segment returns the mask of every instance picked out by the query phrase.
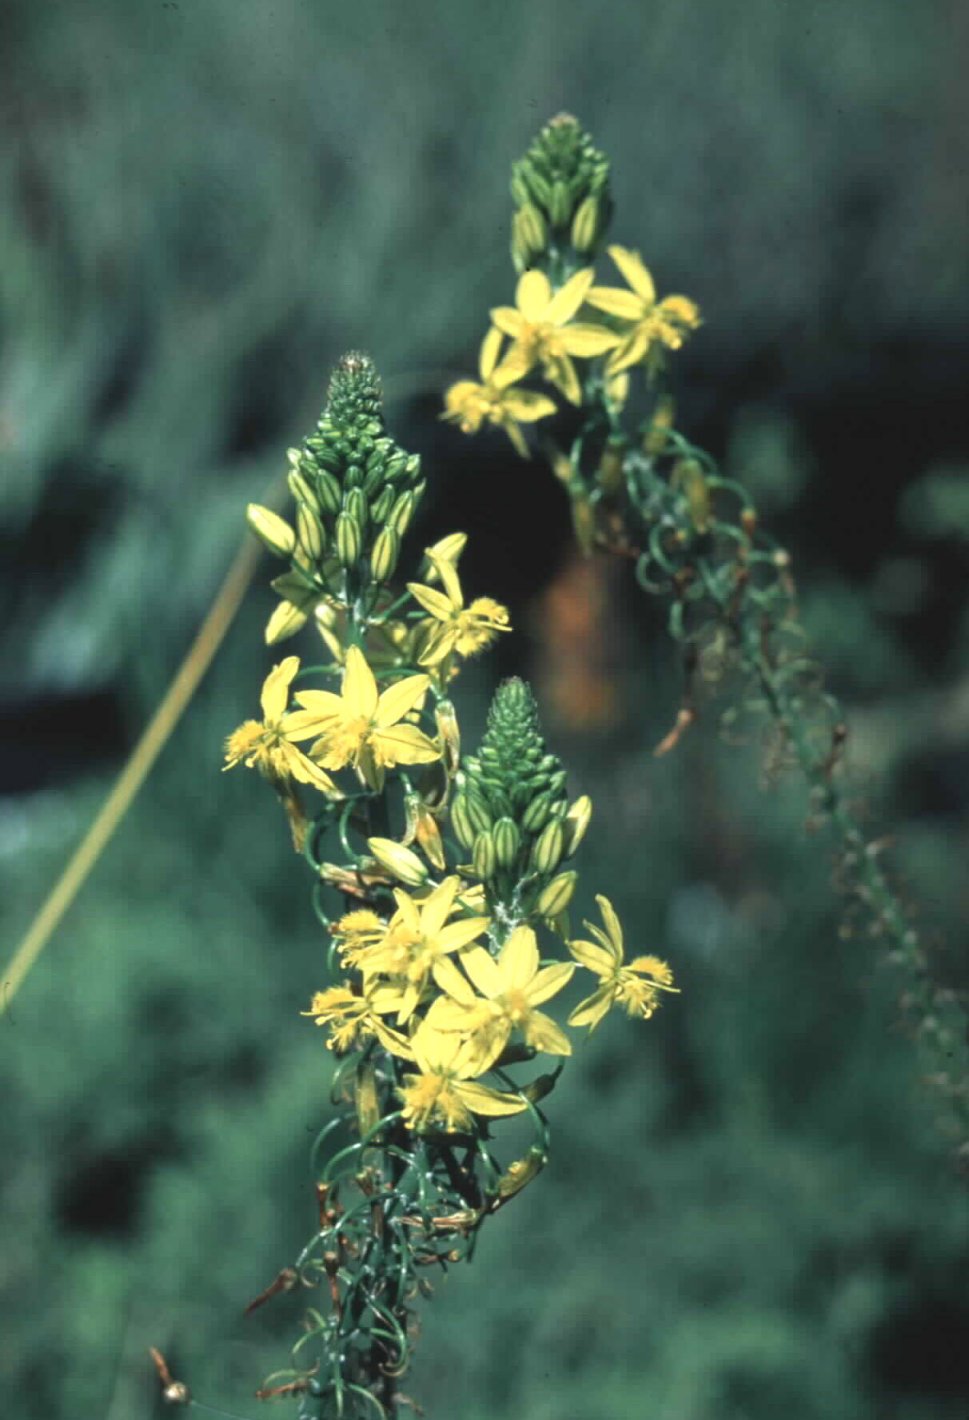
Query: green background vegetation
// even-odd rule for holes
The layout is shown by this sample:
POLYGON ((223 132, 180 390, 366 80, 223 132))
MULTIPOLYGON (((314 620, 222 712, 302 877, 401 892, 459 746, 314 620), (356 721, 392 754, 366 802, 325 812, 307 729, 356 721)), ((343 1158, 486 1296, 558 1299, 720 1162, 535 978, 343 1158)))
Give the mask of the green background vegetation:
MULTIPOLYGON (((519 634, 459 682, 459 712, 472 743, 497 674, 537 670, 548 630, 538 600, 568 552, 567 512, 546 470, 520 466, 499 439, 466 440, 435 422, 442 385, 472 366, 488 307, 509 298, 507 167, 551 113, 574 109, 613 160, 618 240, 641 248, 663 291, 689 291, 708 322, 678 362, 682 426, 749 483, 800 569, 805 621, 851 711, 851 760, 871 823, 892 825, 896 869, 947 980, 957 982, 966 915, 966 513, 967 119, 958 0, 795 3, 665 0, 643 5, 311 3, 307 0, 9 1, 0 18, 0 563, 4 610, 0 838, 4 954, 8 954, 92 815, 187 646, 239 539, 245 501, 259 497, 318 412, 329 367, 348 345, 368 348, 384 373, 394 434, 426 457, 428 512, 411 545, 458 526, 469 530, 468 583, 509 603, 519 634)), ((964 1420, 968 1395, 965 1204, 897 1009, 899 984, 829 890, 836 867, 824 835, 804 835, 805 802, 793 778, 765 790, 759 743, 729 749, 718 736, 716 703, 674 756, 650 757, 677 709, 678 670, 658 613, 615 580, 606 661, 621 713, 609 732, 545 725, 597 812, 581 858, 584 891, 610 894, 636 943, 670 957, 685 991, 644 1028, 613 1018, 578 1056, 553 1100, 554 1162, 543 1178, 486 1229, 473 1268, 439 1283, 408 1388, 435 1416, 469 1420, 964 1420)), ((0 1409, 17 1420, 139 1420, 162 1413, 145 1348, 159 1345, 202 1401, 255 1416, 252 1391, 295 1339, 299 1299, 282 1299, 244 1323, 241 1307, 289 1261, 314 1219, 305 1155, 326 1108, 328 1057, 300 1010, 322 981, 322 943, 273 797, 250 775, 219 776, 221 737, 251 711, 271 657, 260 642, 271 594, 259 584, 137 806, 0 1027, 3 1077, 0 1409)))

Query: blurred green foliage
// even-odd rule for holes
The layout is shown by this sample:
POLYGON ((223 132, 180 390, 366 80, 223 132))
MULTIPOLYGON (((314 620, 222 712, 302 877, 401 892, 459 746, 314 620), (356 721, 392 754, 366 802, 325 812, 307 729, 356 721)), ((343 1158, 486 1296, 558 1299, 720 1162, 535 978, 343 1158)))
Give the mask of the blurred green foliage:
MULTIPOLYGON (((549 475, 482 454, 434 427, 418 400, 470 365, 485 309, 509 295, 507 166, 556 108, 575 109, 613 160, 618 238, 641 248, 667 288, 697 296, 708 324, 680 366, 685 425, 705 426, 793 547, 808 625, 852 710, 852 759, 873 821, 891 821, 903 887, 932 939, 956 949, 966 911, 966 601, 958 567, 969 438, 957 389, 966 306, 964 107, 954 3, 716 4, 709 0, 588 10, 552 4, 338 6, 326 0, 14 3, 0 17, 0 330, 0 505, 5 648, 0 689, 10 729, 0 821, 5 952, 12 950, 172 673, 241 533, 243 506, 283 470, 283 452, 316 418, 330 364, 349 345, 370 348, 385 373, 393 432, 426 455, 435 528, 478 506, 507 531, 484 527, 475 577, 525 625, 538 587, 516 579, 507 528, 522 522, 519 562, 548 501, 548 572, 561 550, 564 517, 549 475)), ((617 1024, 577 1057, 555 1099, 553 1166, 487 1229, 472 1271, 440 1282, 409 1388, 435 1416, 669 1420, 859 1420, 962 1420, 966 1410, 965 1209, 898 1019, 892 975, 863 937, 845 939, 825 844, 806 840, 797 786, 761 787, 761 747, 725 748, 713 711, 667 760, 649 756, 675 715, 679 674, 661 631, 623 590, 613 613, 624 723, 606 740, 550 727, 550 740, 598 805, 582 866, 648 948, 669 955, 685 990, 644 1033, 617 1024)), ((290 1258, 314 1217, 306 1152, 325 1113, 329 1059, 300 1010, 321 981, 322 948, 279 810, 253 777, 218 775, 221 737, 252 710, 269 659, 260 638, 272 597, 259 587, 123 830, 1 1026, 4 1077, 0 1367, 4 1413, 25 1420, 134 1420, 161 1412, 146 1347, 159 1345, 201 1399, 251 1416, 258 1380, 286 1361, 300 1299, 282 1299, 243 1323, 240 1310, 290 1258)), ((495 669, 485 663, 461 681, 462 719, 473 739, 495 669)))

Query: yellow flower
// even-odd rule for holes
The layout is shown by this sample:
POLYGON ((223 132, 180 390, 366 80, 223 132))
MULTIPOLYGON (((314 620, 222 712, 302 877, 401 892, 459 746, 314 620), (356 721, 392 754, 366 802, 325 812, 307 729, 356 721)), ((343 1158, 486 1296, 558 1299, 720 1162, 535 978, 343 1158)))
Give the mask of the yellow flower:
POLYGON ((700 318, 698 306, 686 296, 671 295, 657 303, 653 279, 638 253, 617 245, 608 247, 609 254, 630 286, 630 291, 607 287, 594 287, 585 295, 588 303, 632 325, 610 358, 607 367, 607 375, 613 376, 643 360, 657 342, 673 350, 680 348, 686 335, 699 326, 700 318))
POLYGON ((493 642, 497 633, 511 630, 507 609, 492 598, 476 598, 467 608, 456 570, 450 562, 438 561, 436 565, 443 587, 443 592, 419 583, 407 583, 408 590, 438 625, 431 624, 423 649, 419 657, 419 664, 431 666, 437 665, 453 652, 469 658, 493 642))
POLYGON ((589 358, 603 353, 618 343, 618 337, 606 328, 595 324, 570 323, 585 299, 594 278, 593 268, 589 267, 576 273, 554 294, 547 276, 538 270, 527 271, 519 279, 516 290, 516 307, 497 307, 490 312, 493 324, 501 332, 513 338, 515 344, 509 358, 519 352, 527 362, 527 369, 540 360, 547 379, 562 391, 568 400, 577 406, 581 401, 581 388, 571 357, 589 358))
POLYGON ((462 953, 459 962, 481 995, 477 995, 452 962, 443 961, 434 977, 451 999, 440 997, 431 1008, 427 1019, 437 1030, 462 1032, 473 1044, 471 1057, 483 1072, 499 1057, 514 1030, 521 1031, 525 1044, 545 1053, 567 1056, 571 1054, 571 1042, 554 1020, 536 1008, 563 989, 575 970, 573 963, 560 962, 542 969, 534 930, 524 925, 513 929, 495 960, 483 947, 472 947, 462 953))
POLYGON ((261 693, 262 721, 247 720, 225 740, 226 770, 240 763, 257 768, 268 778, 280 785, 292 780, 311 785, 332 796, 339 796, 339 792, 331 779, 291 741, 301 738, 298 724, 294 724, 294 713, 286 714, 290 686, 299 669, 299 657, 290 656, 274 667, 264 682, 261 693))
POLYGON ((409 1019, 417 1005, 432 974, 436 977, 441 962, 448 954, 465 948, 487 929, 490 919, 486 916, 460 918, 448 924, 461 884, 457 876, 449 876, 419 903, 401 888, 394 892, 397 911, 388 923, 383 940, 355 953, 355 962, 368 978, 375 973, 387 976, 400 984, 401 993, 397 1022, 402 1025, 409 1019))
POLYGON ((406 1124, 411 1129, 421 1130, 440 1123, 448 1133, 471 1128, 473 1115, 502 1116, 518 1113, 527 1108, 525 1099, 472 1082, 480 1072, 467 1044, 455 1033, 438 1033, 424 1021, 411 1039, 410 1044, 420 1073, 406 1074, 399 1094, 403 1104, 402 1114, 406 1124))
POLYGON ((377 682, 361 650, 351 645, 346 654, 343 684, 340 695, 327 691, 297 691, 296 699, 303 709, 289 716, 289 737, 300 739, 320 736, 309 753, 327 769, 336 770, 352 765, 371 789, 382 789, 385 768, 396 765, 434 762, 441 757, 440 748, 415 726, 398 723, 424 699, 430 680, 425 674, 405 678, 378 695, 377 682))
POLYGON ((335 986, 314 994, 309 1010, 300 1014, 314 1017, 317 1025, 330 1027, 328 1048, 342 1054, 364 1044, 374 1036, 386 1050, 409 1059, 413 1058, 406 1038, 386 1025, 381 1016, 398 1008, 400 997, 399 990, 387 984, 365 983, 362 995, 356 992, 348 985, 335 986))
POLYGON ((512 387, 529 372, 530 363, 521 352, 512 351, 500 365, 498 360, 502 339, 500 331, 490 330, 482 344, 479 357, 480 384, 469 380, 456 382, 446 392, 443 419, 456 422, 464 433, 476 433, 485 422, 498 426, 507 433, 518 453, 524 458, 528 458, 528 449, 519 425, 524 422, 533 422, 557 411, 555 403, 546 396, 512 387))
POLYGON ((605 931, 587 922, 586 926, 595 938, 595 943, 582 940, 569 941, 569 950, 580 964, 600 977, 602 983, 596 991, 577 1006, 569 1017, 569 1024, 575 1026, 588 1025, 591 1032, 613 1005, 621 1005, 630 1016, 638 1015, 647 1020, 659 1006, 661 991, 676 991, 670 966, 655 956, 640 956, 625 966, 622 927, 609 900, 603 896, 597 896, 605 931))
POLYGON ((347 913, 329 928, 330 934, 336 941, 338 954, 342 963, 349 966, 358 966, 360 958, 367 948, 382 940, 387 928, 386 922, 370 909, 356 909, 347 913))

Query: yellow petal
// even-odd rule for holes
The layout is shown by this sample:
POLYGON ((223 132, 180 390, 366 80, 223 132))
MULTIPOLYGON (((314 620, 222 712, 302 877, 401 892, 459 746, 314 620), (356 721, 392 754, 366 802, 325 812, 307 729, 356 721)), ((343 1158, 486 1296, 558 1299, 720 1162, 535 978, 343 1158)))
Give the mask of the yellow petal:
POLYGON ((481 346, 479 356, 479 371, 482 381, 488 381, 497 364, 504 334, 499 330, 493 327, 486 335, 481 346))
POLYGON ((284 742, 280 747, 287 770, 291 777, 302 783, 313 786, 325 793, 336 796, 338 792, 335 784, 329 776, 293 745, 284 742))
MULTIPOLYGON (((434 961, 432 972, 436 985, 452 999, 448 1002, 442 997, 437 1000, 429 1013, 428 1020, 434 1014, 436 1027, 443 1030, 461 1028, 466 1018, 464 1013, 466 1007, 474 1007, 476 1000, 475 994, 471 986, 449 957, 445 956, 434 961), (439 1012, 448 1007, 453 1007, 455 1011, 463 1012, 461 1021, 457 1027, 453 1024, 438 1023, 436 1018, 439 1012)), ((446 1019, 450 1022, 457 1018, 453 1014, 446 1019)))
POLYGON ((539 963, 539 955, 534 931, 526 926, 519 926, 514 929, 502 947, 497 963, 504 991, 520 989, 526 986, 537 974, 539 963))
POLYGON ((538 419, 555 413, 557 409, 555 402, 547 396, 535 392, 523 390, 508 391, 503 401, 503 407, 513 419, 531 423, 538 419))
POLYGON ((298 657, 290 656, 274 667, 267 677, 262 688, 260 701, 264 719, 267 723, 276 723, 285 711, 289 695, 289 688, 299 669, 300 662, 298 657))
POLYGON ((603 947, 584 940, 571 940, 568 944, 570 952, 579 964, 598 975, 603 977, 611 975, 618 964, 614 955, 603 947))
POLYGON ((609 899, 602 895, 596 894, 596 901, 601 913, 605 929, 609 940, 615 950, 617 960, 622 961, 624 940, 622 926, 609 899))
POLYGON ((517 310, 511 307, 497 307, 490 310, 490 316, 494 326, 501 333, 515 339, 520 336, 523 328, 522 314, 517 310))
POLYGON ((374 716, 378 702, 378 693, 376 681, 363 653, 357 646, 351 646, 347 652, 342 693, 345 711, 348 715, 369 720, 374 716))
POLYGON ((632 292, 617 288, 595 287, 588 292, 586 299, 588 303, 620 319, 639 322, 646 313, 646 306, 642 299, 632 292))
POLYGON ((572 1054, 572 1044, 559 1025, 548 1015, 536 1011, 529 1015, 524 1033, 526 1043, 539 1051, 555 1055, 568 1056, 572 1054))
POLYGON ((466 947, 482 934, 490 924, 490 920, 487 916, 457 920, 444 927, 436 934, 441 952, 452 952, 466 947))
MULTIPOLYGON (((538 270, 530 270, 521 275, 516 288, 516 303, 518 310, 527 322, 535 323, 545 318, 545 314, 552 297, 551 285, 546 275, 538 270)), ((493 313, 491 318, 497 323, 493 313)))
POLYGON ((457 876, 451 875, 443 880, 423 901, 420 906, 420 931, 425 938, 432 938, 438 935, 451 912, 460 883, 457 876))
POLYGON ((280 722, 280 730, 290 741, 298 741, 320 735, 343 719, 343 704, 340 697, 329 692, 296 692, 296 699, 301 702, 314 696, 313 704, 285 715, 280 722))
POLYGON ((617 345, 621 339, 615 333, 595 324, 578 323, 567 327, 562 330, 560 337, 562 345, 568 354, 582 358, 590 358, 601 354, 617 345))
POLYGON ((656 296, 655 286, 650 273, 643 263, 639 253, 617 245, 610 245, 608 249, 608 253, 632 289, 647 303, 654 304, 656 296))
POLYGON ((540 970, 528 986, 525 993, 529 1005, 538 1005, 549 999, 563 989, 574 973, 575 968, 573 963, 560 962, 540 970))
POLYGON ((382 728, 395 724, 422 701, 430 684, 429 676, 424 675, 413 675, 391 686, 380 695, 373 722, 382 728))
POLYGON ((380 755, 388 765, 430 763, 441 759, 441 748, 415 727, 407 725, 397 725, 383 729, 375 729, 371 736, 371 742, 380 755))
POLYGON ((453 1088, 460 1098, 473 1113, 495 1117, 506 1116, 521 1112, 527 1108, 527 1102, 520 1097, 502 1092, 477 1084, 462 1082, 455 1084, 453 1088))
POLYGON ((593 1031, 608 1011, 614 999, 615 992, 611 986, 606 985, 601 987, 591 996, 582 1001, 573 1011, 568 1018, 568 1024, 576 1027, 586 1025, 593 1031))
MULTIPOLYGON (((450 619, 452 608, 450 601, 443 593, 419 583, 407 583, 407 589, 419 604, 433 617, 441 621, 446 621, 450 619)), ((439 572, 447 563, 438 563, 439 572)))
POLYGON ((264 632, 264 638, 267 645, 274 645, 291 637, 301 629, 308 619, 308 611, 288 599, 283 599, 271 615, 264 632))
POLYGON ((565 325, 574 316, 581 306, 594 280, 594 271, 591 266, 577 272, 559 289, 551 300, 544 314, 544 320, 556 325, 565 325))
POLYGON ((528 374, 534 363, 534 356, 529 354, 522 346, 516 344, 512 346, 502 363, 495 369, 491 381, 491 388, 500 391, 522 379, 528 374))
POLYGON ((446 412, 452 416, 463 416, 466 405, 475 400, 481 393, 481 386, 476 382, 466 380, 456 382, 449 387, 444 395, 446 412))
POLYGON ((612 376, 638 363, 645 357, 655 333, 647 322, 637 327, 623 343, 617 347, 607 364, 607 375, 612 376))
POLYGON ((552 382, 558 387, 569 401, 578 406, 581 402, 581 389, 574 365, 567 354, 563 354, 547 367, 547 373, 552 382))
POLYGON ((503 992, 503 978, 497 964, 484 947, 470 949, 462 954, 461 962, 470 979, 479 992, 487 998, 492 999, 503 992))

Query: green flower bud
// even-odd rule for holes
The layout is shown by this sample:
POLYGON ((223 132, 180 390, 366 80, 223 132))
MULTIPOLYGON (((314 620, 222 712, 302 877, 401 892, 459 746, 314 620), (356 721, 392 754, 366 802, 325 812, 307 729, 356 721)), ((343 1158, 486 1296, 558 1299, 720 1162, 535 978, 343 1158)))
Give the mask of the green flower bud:
POLYGON ((548 235, 545 221, 539 209, 532 203, 527 203, 515 214, 514 225, 524 247, 532 254, 542 253, 547 245, 548 235))
POLYGON ((552 873, 561 860, 564 849, 564 835, 561 823, 556 820, 549 821, 533 845, 530 859, 532 868, 537 872, 546 875, 552 873))
POLYGON ((588 795, 583 795, 570 806, 563 823, 565 834, 565 844, 564 855, 567 859, 573 856, 582 842, 588 828, 592 812, 592 802, 588 795))
POLYGON ((577 209, 571 226, 571 242, 574 249, 579 253, 584 255, 592 253, 595 247, 599 228, 600 205, 596 197, 590 195, 584 198, 577 209))
POLYGON ((280 517, 269 509, 251 502, 247 507, 247 522, 250 528, 264 545, 273 555, 283 558, 291 556, 296 547, 296 535, 293 529, 280 517))
POLYGON ((482 881, 486 881, 493 876, 496 868, 496 855, 493 837, 488 831, 479 832, 475 839, 472 852, 472 863, 475 873, 482 881))
POLYGON ((368 849, 378 864, 407 886, 420 886, 427 880, 428 870, 417 855, 407 848, 393 840, 379 837, 368 839, 368 849))
POLYGON ((383 527, 379 533, 374 543, 370 556, 371 574, 375 582, 387 582, 394 572, 400 552, 400 538, 393 528, 383 527))
POLYGON ((326 542, 324 530, 319 519, 309 504, 301 501, 296 510, 296 529, 298 542, 301 548, 314 560, 321 558, 325 550, 326 542))
POLYGON ((375 525, 380 526, 385 522, 393 506, 395 499, 394 492, 391 486, 385 484, 378 495, 370 505, 370 516, 375 525))
POLYGON ((366 531, 369 515, 369 507, 366 496, 362 488, 353 488, 344 494, 344 510, 359 524, 362 533, 366 531))
POLYGON ((318 498, 322 511, 330 516, 335 516, 340 512, 342 501, 342 493, 339 483, 332 473, 322 469, 317 476, 316 489, 318 498))
POLYGON ((455 794, 450 803, 450 822, 455 835, 462 847, 471 848, 478 830, 472 820, 468 811, 466 796, 460 792, 455 794))
POLYGON ((544 918, 555 918, 567 908, 574 894, 579 875, 573 869, 558 874, 544 888, 536 901, 536 909, 544 918))
POLYGON ((485 831, 491 828, 493 820, 487 804, 481 796, 470 787, 464 791, 469 816, 477 831, 485 831))
POLYGON ((343 481, 345 489, 350 490, 361 487, 363 480, 363 471, 359 464, 353 463, 346 468, 343 481))
POLYGON ((460 760, 460 730, 454 706, 449 699, 440 700, 435 709, 435 721, 444 751, 444 761, 447 773, 453 777, 458 771, 460 760))
POLYGON ((316 494, 311 487, 307 478, 298 469, 291 469, 287 477, 288 488, 297 504, 303 504, 319 515, 321 508, 316 494))
POLYGON ((345 568, 353 567, 360 558, 362 547, 362 533, 359 525, 353 517, 346 512, 341 512, 336 519, 336 554, 341 565, 345 568))
POLYGON ((520 164, 516 163, 513 167, 510 188, 512 199, 518 208, 529 201, 529 190, 521 175, 520 164))
POLYGON ((562 228, 569 219, 571 208, 571 200, 568 186, 563 180, 556 180, 552 185, 550 200, 548 207, 550 219, 553 227, 562 228))
POLYGON ((520 833, 517 825, 510 817, 502 817, 497 820, 492 831, 496 861, 499 867, 508 868, 513 864, 518 853, 520 842, 520 833))
POLYGON ((387 520, 387 525, 393 527, 402 537, 411 521, 417 506, 418 498, 413 489, 399 495, 391 510, 387 520))
POLYGON ((549 816, 552 806, 552 794, 546 791, 533 798, 524 811, 521 817, 521 823, 523 828, 530 833, 536 833, 542 828, 549 816))

